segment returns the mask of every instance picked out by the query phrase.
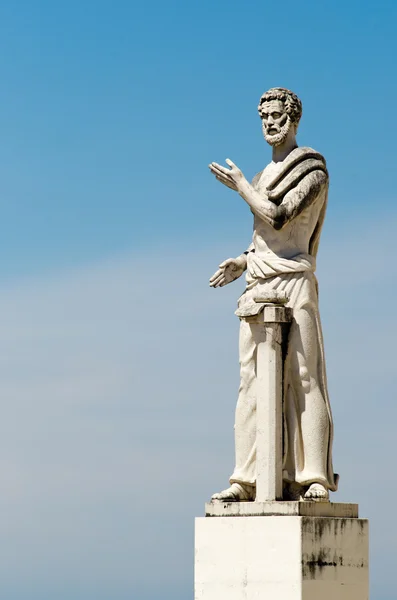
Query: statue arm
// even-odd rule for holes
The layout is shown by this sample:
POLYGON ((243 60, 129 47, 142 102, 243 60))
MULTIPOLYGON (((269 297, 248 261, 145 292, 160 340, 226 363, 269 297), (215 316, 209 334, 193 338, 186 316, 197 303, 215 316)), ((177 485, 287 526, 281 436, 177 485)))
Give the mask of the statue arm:
POLYGON ((266 195, 260 194, 250 186, 247 182, 241 186, 240 194, 250 207, 254 213, 273 227, 274 229, 279 230, 296 217, 306 208, 310 206, 317 198, 322 188, 327 184, 328 176, 323 170, 316 170, 305 176, 299 183, 299 184, 287 193, 279 205, 274 204, 266 195))
POLYGON ((234 259, 230 259, 228 260, 232 260, 237 264, 245 271, 247 267, 247 258, 249 253, 254 252, 255 252, 255 248, 253 242, 249 245, 249 246, 244 252, 234 259))
POLYGON ((296 187, 289 191, 284 197, 280 205, 276 207, 276 211, 274 217, 274 229, 280 229, 290 221, 296 217, 304 210, 315 202, 323 188, 328 184, 328 174, 322 170, 316 170, 305 176, 296 187))

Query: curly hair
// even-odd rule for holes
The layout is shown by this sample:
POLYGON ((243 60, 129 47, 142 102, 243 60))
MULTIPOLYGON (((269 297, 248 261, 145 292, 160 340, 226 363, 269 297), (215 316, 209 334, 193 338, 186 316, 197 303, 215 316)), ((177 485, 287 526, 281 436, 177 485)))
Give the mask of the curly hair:
POLYGON ((298 124, 302 115, 302 104, 298 96, 291 91, 285 88, 276 87, 269 90, 262 95, 258 106, 258 110, 261 117, 262 117, 262 107, 263 103, 273 100, 279 100, 283 102, 285 106, 285 109, 292 123, 298 124))

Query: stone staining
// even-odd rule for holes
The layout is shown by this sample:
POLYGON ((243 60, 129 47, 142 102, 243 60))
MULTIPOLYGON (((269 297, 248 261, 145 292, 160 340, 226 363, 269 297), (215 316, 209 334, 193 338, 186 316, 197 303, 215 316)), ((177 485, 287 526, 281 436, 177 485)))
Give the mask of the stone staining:
POLYGON ((230 479, 230 487, 213 496, 213 501, 255 501, 258 463, 257 433, 263 424, 258 421, 257 401, 261 393, 256 375, 257 342, 255 325, 245 317, 250 314, 259 294, 291 310, 292 315, 283 367, 283 414, 282 482, 283 500, 329 501, 329 491, 336 491, 338 477, 334 474, 332 462, 333 423, 327 387, 323 342, 318 304, 317 281, 315 275, 316 257, 327 203, 328 187, 328 174, 324 157, 311 148, 297 146, 296 136, 303 105, 295 94, 285 88, 272 88, 262 96, 258 107, 265 139, 272 148, 272 161, 249 183, 239 168, 228 158, 226 167, 213 162, 208 166, 218 181, 237 192, 248 205, 254 216, 254 229, 252 243, 246 251, 236 258, 226 259, 209 281, 213 288, 225 286, 246 272, 247 288, 239 300, 240 332, 240 388, 236 411, 235 430, 236 464, 230 479))
POLYGON ((327 203, 328 174, 324 158, 313 149, 297 146, 296 135, 303 107, 296 95, 284 88, 272 88, 261 97, 259 109, 265 139, 272 146, 272 161, 249 183, 236 165, 227 159, 227 167, 211 162, 210 169, 216 179, 240 195, 254 214, 253 242, 239 257, 225 260, 209 281, 212 288, 222 287, 246 273, 247 286, 238 303, 236 314, 240 319, 240 385, 235 424, 236 461, 229 488, 216 494, 206 506, 206 516, 195 520, 195 600, 256 600, 261 597, 282 600, 368 600, 368 521, 359 517, 358 504, 329 503, 329 492, 337 489, 337 479, 332 466, 333 425, 328 394, 315 272, 316 258, 327 203))
POLYGON ((368 522, 357 518, 338 518, 283 516, 260 516, 201 518, 196 520, 195 600, 256 600, 260 598, 285 600, 368 600, 368 522))

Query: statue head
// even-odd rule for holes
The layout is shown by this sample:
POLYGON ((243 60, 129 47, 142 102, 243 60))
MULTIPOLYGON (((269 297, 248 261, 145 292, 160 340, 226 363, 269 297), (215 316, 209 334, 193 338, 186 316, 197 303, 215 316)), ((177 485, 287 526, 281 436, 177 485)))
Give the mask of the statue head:
POLYGON ((302 113, 302 104, 298 97, 292 92, 285 88, 270 88, 260 99, 258 109, 262 122, 262 128, 265 139, 270 145, 275 146, 282 144, 287 139, 288 135, 296 134, 302 113))

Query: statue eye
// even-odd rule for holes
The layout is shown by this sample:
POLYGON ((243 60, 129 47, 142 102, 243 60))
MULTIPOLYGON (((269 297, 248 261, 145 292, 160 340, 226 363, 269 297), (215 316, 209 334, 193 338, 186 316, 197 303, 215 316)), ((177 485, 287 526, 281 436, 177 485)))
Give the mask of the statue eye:
POLYGON ((276 112, 272 113, 272 115, 273 119, 277 119, 280 118, 281 114, 277 112, 276 112))

